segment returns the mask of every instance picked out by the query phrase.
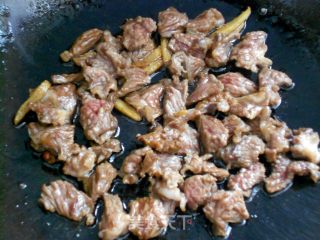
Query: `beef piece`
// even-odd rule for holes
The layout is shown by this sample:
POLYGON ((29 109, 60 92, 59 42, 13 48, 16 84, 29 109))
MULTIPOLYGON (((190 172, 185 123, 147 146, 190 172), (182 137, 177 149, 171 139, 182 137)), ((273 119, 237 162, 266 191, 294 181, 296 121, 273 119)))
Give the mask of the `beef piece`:
POLYGON ((51 87, 46 93, 44 97, 39 101, 30 104, 30 109, 36 113, 38 118, 41 123, 49 124, 53 124, 55 126, 63 125, 65 124, 69 124, 72 116, 75 110, 77 102, 76 90, 75 85, 71 84, 60 85, 51 87))
POLYGON ((209 198, 217 189, 216 179, 212 176, 208 174, 204 174, 206 175, 195 175, 188 178, 184 181, 182 188, 185 195, 187 199, 187 204, 190 209, 195 210, 200 206, 204 205, 209 198))
POLYGON ((109 96, 107 100, 100 100, 90 96, 83 97, 82 106, 80 110, 80 122, 84 130, 85 135, 87 139, 92 140, 99 144, 102 144, 111 138, 117 130, 118 124, 117 120, 111 113, 113 106, 113 96, 109 96))
POLYGON ((266 32, 260 31, 250 32, 245 34, 242 38, 240 42, 233 49, 231 53, 230 59, 236 61, 236 66, 250 70, 253 72, 258 72, 258 68, 269 67, 272 63, 272 61, 264 56, 267 51, 268 47, 265 43, 267 36, 266 32))
POLYGON ((266 190, 270 193, 278 192, 279 191, 283 190, 288 187, 292 184, 293 177, 288 171, 288 167, 291 161, 287 158, 283 156, 280 155, 274 162, 272 168, 272 173, 270 176, 265 179, 265 184, 266 190))
POLYGON ((196 154, 190 154, 192 155, 188 155, 184 158, 185 162, 180 172, 181 172, 184 176, 187 171, 190 171, 195 174, 209 174, 213 176, 219 180, 223 180, 225 178, 229 176, 229 172, 227 170, 220 168, 216 167, 214 163, 209 161, 208 160, 212 158, 212 154, 206 154, 202 156, 201 157, 196 154))
POLYGON ((228 232, 228 223, 240 223, 244 220, 249 219, 249 214, 246 208, 246 206, 241 192, 237 191, 228 191, 220 190, 213 193, 211 197, 208 199, 207 203, 203 209, 206 216, 213 224, 213 231, 215 235, 220 236, 226 237, 228 232))
POLYGON ((103 70, 112 76, 116 76, 117 74, 117 70, 113 63, 112 62, 108 57, 104 57, 99 54, 97 54, 89 57, 85 60, 85 64, 82 65, 82 67, 90 66, 96 68, 102 69, 103 70))
POLYGON ((265 179, 265 184, 266 190, 270 193, 278 192, 287 188, 291 186, 293 180, 295 175, 300 176, 309 176, 314 182, 318 182, 320 178, 319 166, 314 163, 310 162, 302 161, 292 161, 284 156, 280 155, 274 163, 273 162, 272 173, 269 177, 265 179))
POLYGON ((203 147, 206 153, 215 153, 221 148, 226 146, 228 142, 229 132, 228 134, 228 129, 224 126, 222 122, 216 118, 213 117, 208 115, 201 115, 197 120, 197 127, 200 135, 200 139, 203 147))
POLYGON ((75 221, 81 221, 85 216, 86 220, 86 224, 89 225, 93 224, 94 220, 93 212, 94 208, 94 202, 84 193, 76 189, 71 183, 60 180, 56 180, 58 181, 51 182, 50 185, 43 185, 41 191, 41 196, 39 202, 45 209, 51 212, 56 212, 60 215, 68 218, 75 221))
POLYGON ((161 153, 165 153, 185 155, 185 154, 190 153, 198 152, 199 150, 198 138, 198 134, 196 130, 190 127, 187 122, 181 121, 178 120, 169 122, 164 128, 160 126, 152 132, 142 135, 137 136, 137 139, 147 145, 161 153))
POLYGON ((84 68, 83 72, 85 80, 88 82, 88 87, 92 95, 96 96, 101 99, 107 99, 107 97, 110 91, 116 91, 117 89, 117 83, 115 79, 108 73, 102 69, 88 66, 84 68))
POLYGON ((234 41, 240 38, 240 34, 239 31, 234 31, 236 32, 233 32, 228 35, 226 35, 222 33, 218 33, 214 34, 211 38, 212 40, 212 44, 205 59, 207 66, 216 68, 221 67, 226 65, 229 60, 234 41))
POLYGON ((165 88, 164 101, 163 100, 164 117, 166 122, 165 124, 172 118, 174 118, 175 114, 183 110, 186 110, 186 101, 188 94, 188 82, 189 81, 185 80, 181 82, 177 79, 171 84, 166 86, 165 88))
POLYGON ((156 47, 156 46, 153 40, 151 39, 149 39, 146 45, 143 47, 136 50, 127 52, 128 51, 123 51, 121 54, 125 57, 129 58, 133 63, 140 61, 143 59, 153 51, 156 47))
POLYGON ((222 92, 224 87, 223 86, 220 81, 218 81, 216 77, 212 74, 205 74, 201 75, 196 87, 196 88, 190 95, 187 100, 187 104, 189 105, 198 102, 211 96, 214 96, 222 92))
POLYGON ((151 18, 144 18, 139 16, 138 18, 126 20, 128 21, 122 26, 123 32, 123 42, 122 42, 126 49, 130 51, 136 50, 145 46, 150 38, 152 32, 156 31, 157 28, 155 20, 154 22, 151 18))
POLYGON ((154 179, 152 178, 150 179, 151 183, 151 188, 152 196, 157 196, 155 197, 159 198, 164 201, 173 201, 177 204, 178 204, 181 210, 184 211, 186 210, 187 199, 183 192, 179 189, 178 184, 180 184, 184 181, 182 177, 178 178, 174 178, 179 181, 175 181, 170 183, 164 180, 154 179))
POLYGON ((122 46, 121 41, 119 38, 114 37, 110 31, 106 30, 103 33, 103 39, 106 44, 106 45, 108 48, 112 48, 119 52, 122 50, 122 46))
POLYGON ((222 83, 224 86, 224 90, 230 93, 232 96, 237 97, 245 96, 246 95, 251 94, 257 91, 257 87, 254 82, 246 78, 241 74, 236 72, 229 72, 218 76, 218 78, 222 83))
POLYGON ((293 83, 292 79, 289 78, 287 74, 284 73, 273 69, 265 68, 261 70, 259 74, 259 87, 268 87, 272 89, 274 91, 279 91, 281 87, 285 87, 287 88, 293 85, 293 83))
POLYGON ((158 24, 158 30, 161 36, 163 37, 170 38, 175 33, 180 33, 184 31, 185 27, 185 26, 188 22, 188 18, 186 14, 178 11, 174 8, 173 7, 169 7, 169 8, 161 12, 159 12, 158 19, 159 19, 158 24))
POLYGON ((242 191, 244 196, 248 197, 251 195, 252 189, 255 185, 263 181, 265 177, 265 169, 264 165, 258 162, 253 164, 247 168, 243 168, 235 175, 231 175, 229 178, 228 185, 228 189, 234 190, 238 190, 242 191))
POLYGON ((263 109, 269 105, 270 95, 265 91, 259 91, 259 92, 236 98, 230 98, 229 97, 228 102, 230 106, 230 113, 231 113, 240 117, 244 117, 249 119, 253 119, 257 117, 261 112, 263 109))
POLYGON ((320 155, 318 147, 319 143, 319 135, 318 133, 313 131, 313 129, 309 128, 299 128, 298 130, 294 130, 294 135, 292 140, 293 144, 290 149, 294 157, 300 158, 304 158, 309 161, 318 164, 320 161, 320 155))
POLYGON ((204 59, 207 52, 212 42, 211 39, 205 37, 199 34, 191 34, 177 33, 173 35, 173 36, 170 40, 168 45, 169 47, 174 53, 182 51, 188 54, 201 59, 204 59))
POLYGON ((118 195, 113 195, 106 193, 103 195, 104 203, 104 211, 101 220, 99 224, 99 238, 105 240, 112 240, 117 239, 121 236, 125 235, 128 231, 129 226, 130 222, 130 216, 123 211, 123 206, 121 200, 118 195))
POLYGON ((37 151, 42 151, 46 150, 55 156, 57 156, 58 160, 65 161, 70 155, 74 150, 78 148, 74 143, 74 135, 75 129, 74 125, 66 125, 55 127, 50 126, 46 127, 38 123, 32 123, 28 124, 28 132, 31 139, 31 146, 37 151))
POLYGON ((292 135, 291 131, 286 124, 286 123, 269 117, 269 118, 259 120, 260 122, 259 127, 260 133, 262 137, 266 142, 266 147, 265 154, 269 161, 274 161, 279 153, 285 153, 289 151, 290 142, 289 144, 289 142, 292 135))
POLYGON ((93 174, 89 175, 91 176, 83 179, 84 188, 87 194, 95 201, 99 198, 103 196, 103 194, 108 192, 111 186, 112 182, 117 175, 117 171, 110 163, 106 162, 99 164, 96 168, 93 174))
POLYGON ((121 72, 121 76, 123 76, 125 80, 125 82, 122 86, 120 90, 118 93, 119 96, 123 96, 131 92, 138 90, 144 86, 150 83, 150 77, 146 74, 144 70, 139 68, 129 68, 125 69, 121 72))
MULTIPOLYGON (((89 59, 92 59, 96 57, 97 56, 97 52, 95 50, 91 50, 83 54, 76 57, 73 57, 72 59, 75 65, 80 66, 78 67, 83 67, 88 66, 89 59)), ((53 81, 53 78, 52 79, 53 81)))
POLYGON ((147 174, 152 177, 161 178, 167 181, 168 182, 174 182, 175 180, 171 181, 171 178, 175 177, 173 175, 172 177, 173 172, 179 172, 182 166, 181 159, 181 158, 175 155, 166 154, 162 154, 156 153, 152 151, 148 151, 145 155, 142 165, 141 164, 140 176, 143 177, 147 174))
POLYGON ((76 152, 71 154, 68 158, 64 164, 63 169, 64 174, 79 178, 87 176, 92 170, 94 168, 96 160, 96 155, 91 149, 87 149, 87 148, 83 146, 76 152))
POLYGON ((72 73, 70 74, 56 74, 51 76, 51 79, 54 84, 64 84, 68 83, 77 82, 83 80, 83 74, 81 73, 72 73))
POLYGON ((119 73, 121 70, 129 67, 131 63, 130 59, 127 58, 120 53, 119 50, 113 47, 109 44, 105 42, 101 42, 97 47, 97 51, 99 55, 100 56, 107 62, 111 63, 114 69, 119 73))
POLYGON ((161 102, 164 92, 164 87, 162 83, 158 83, 146 87, 132 93, 131 93, 125 98, 126 102, 133 106, 138 112, 141 115, 147 119, 147 121, 153 123, 157 117, 161 116, 162 114, 161 102))
POLYGON ((140 239, 146 239, 153 238, 159 235, 164 231, 165 231, 169 223, 169 217, 167 213, 167 210, 164 205, 160 200, 149 197, 145 197, 143 198, 139 198, 129 203, 130 211, 131 222, 129 226, 129 231, 131 232, 140 239))
POLYGON ((101 145, 97 145, 90 147, 97 157, 96 161, 99 163, 105 160, 109 159, 112 154, 112 153, 116 152, 117 153, 121 151, 122 149, 120 141, 116 139, 110 139, 101 145))
POLYGON ((217 110, 224 113, 228 112, 230 109, 229 101, 230 102, 231 101, 230 99, 232 98, 229 93, 225 92, 223 92, 209 97, 200 102, 196 105, 195 110, 203 114, 207 113, 214 114, 217 110))
POLYGON ((228 164, 228 167, 243 167, 247 168, 251 165, 259 160, 259 155, 263 154, 265 149, 265 145, 263 141, 258 137, 254 135, 246 135, 241 138, 241 141, 237 144, 230 144, 226 147, 222 149, 220 149, 219 153, 220 157, 224 160, 224 162, 228 164))
POLYGON ((189 81, 193 81, 205 67, 205 62, 201 59, 188 54, 182 51, 178 51, 172 55, 171 60, 168 67, 172 75, 181 76, 184 78, 188 79, 189 81))
POLYGON ((120 172, 120 174, 123 178, 123 182, 126 184, 132 184, 137 183, 139 174, 141 169, 141 165, 146 153, 152 151, 150 147, 145 147, 143 148, 134 150, 124 159, 120 172))
POLYGON ((211 9, 206 10, 199 15, 194 19, 189 21, 186 27, 187 27, 187 32, 190 33, 198 33, 207 34, 215 28, 219 27, 223 25, 225 21, 223 16, 218 10, 214 8, 209 8, 211 9))
POLYGON ((248 125, 240 118, 235 115, 229 115, 223 119, 223 123, 226 128, 227 130, 228 128, 229 138, 232 138, 233 143, 239 143, 241 140, 243 134, 250 132, 251 129, 249 125, 248 125))

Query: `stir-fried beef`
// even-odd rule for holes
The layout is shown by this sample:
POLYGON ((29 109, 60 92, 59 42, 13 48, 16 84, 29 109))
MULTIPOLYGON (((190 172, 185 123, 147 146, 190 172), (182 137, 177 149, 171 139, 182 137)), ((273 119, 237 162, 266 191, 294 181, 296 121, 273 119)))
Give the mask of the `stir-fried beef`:
POLYGON ((42 125, 38 123, 32 123, 28 124, 28 132, 31 139, 31 146, 37 151, 43 151, 47 150, 48 151, 55 156, 57 156, 58 160, 64 161, 67 160, 71 153, 78 150, 78 146, 74 142, 74 133, 75 129, 74 125, 66 125, 55 127, 47 127, 42 125))
POLYGON ((227 236, 228 224, 231 223, 239 223, 249 218, 249 214, 246 207, 241 191, 228 191, 220 190, 213 193, 211 197, 207 201, 207 202, 203 210, 206 216, 213 224, 213 230, 216 235, 221 236, 227 236))
POLYGON ((69 74, 56 74, 51 76, 51 79, 53 83, 58 84, 64 84, 68 83, 77 82, 83 80, 83 74, 81 73, 73 73, 69 74))
POLYGON ((39 101, 29 104, 32 111, 36 112, 39 121, 45 124, 52 124, 56 126, 60 125, 69 124, 72 116, 75 110, 77 102, 76 90, 75 85, 71 84, 67 84, 61 85, 51 87, 47 92, 45 96, 39 101))
POLYGON ((233 49, 231 53, 230 59, 236 61, 236 66, 250 70, 253 72, 258 72, 258 69, 261 68, 270 66, 273 62, 271 60, 265 57, 265 52, 266 54, 268 48, 265 43, 267 36, 266 32, 260 31, 250 32, 245 34, 242 38, 240 42, 233 49))
POLYGON ((94 173, 90 175, 90 177, 84 179, 83 181, 85 190, 91 198, 95 201, 110 189, 113 179, 116 178, 117 174, 117 170, 109 163, 108 162, 104 162, 96 167, 94 173))
POLYGON ((244 196, 248 197, 251 195, 252 189, 255 185, 263 181, 265 177, 265 169, 264 165, 258 162, 253 164, 247 168, 243 168, 235 175, 230 175, 228 182, 228 188, 232 190, 238 190, 242 191, 244 196))
POLYGON ((189 105, 198 102, 211 96, 214 96, 223 91, 223 86, 220 81, 218 81, 216 77, 212 74, 202 74, 198 82, 196 89, 191 93, 187 100, 187 104, 189 105))
POLYGON ((99 224, 99 237, 104 240, 112 240, 117 239, 121 236, 125 235, 129 231, 130 217, 123 209, 123 206, 121 200, 118 195, 114 195, 105 193, 103 196, 104 202, 104 211, 101 220, 99 224))
POLYGON ((211 195, 216 191, 217 191, 216 179, 212 176, 208 174, 204 174, 206 175, 195 175, 190 177, 185 180, 183 185, 182 188, 185 195, 187 199, 187 204, 190 209, 195 210, 200 206, 204 205, 211 195))
POLYGON ((50 185, 43 185, 41 195, 39 202, 45 209, 51 212, 56 212, 60 215, 68 218, 75 221, 80 221, 84 218, 86 218, 86 224, 89 225, 93 224, 94 220, 93 212, 94 206, 92 199, 88 197, 85 193, 77 190, 71 183, 60 180, 56 180, 58 181, 51 182, 50 185))
POLYGON ((251 129, 249 125, 248 125, 240 118, 235 115, 230 115, 223 119, 223 123, 226 129, 228 129, 229 137, 230 138, 232 138, 233 143, 239 143, 241 140, 243 134, 250 132, 251 129))
POLYGON ((102 162, 104 160, 109 159, 109 158, 114 152, 117 153, 121 151, 122 149, 120 141, 116 139, 110 139, 101 145, 97 145, 90 147, 95 153, 97 158, 96 161, 98 163, 102 162))
POLYGON ((158 30, 161 36, 164 37, 168 38, 172 37, 172 35, 176 33, 180 33, 184 31, 185 27, 188 22, 188 18, 186 14, 178 11, 173 7, 169 7, 169 8, 161 12, 159 12, 158 19, 159 19, 158 26, 158 30))
POLYGON ((109 96, 107 100, 103 100, 97 99, 88 95, 84 97, 82 102, 83 104, 80 110, 80 122, 84 130, 84 132, 87 138, 94 141, 99 144, 102 144, 108 140, 113 136, 116 131, 118 124, 117 120, 111 113, 113 106, 113 97, 109 96))
POLYGON ((154 122, 156 118, 162 115, 161 101, 164 93, 164 85, 161 83, 157 83, 141 89, 130 94, 125 98, 126 102, 127 102, 131 105, 144 117, 150 122, 154 122))
POLYGON ((156 31, 157 27, 155 21, 150 18, 144 18, 139 16, 138 18, 126 20, 128 21, 122 26, 123 30, 123 42, 122 42, 126 49, 130 51, 136 50, 145 46, 150 38, 152 32, 156 31))
POLYGON ((139 198, 133 201, 131 201, 129 205, 130 209, 130 220, 129 231, 136 235, 140 239, 148 239, 153 238, 159 235, 164 231, 165 231, 169 223, 169 217, 167 213, 167 210, 164 205, 160 200, 149 197, 145 197, 143 198, 139 198))
POLYGON ((198 33, 207 34, 215 28, 217 28, 223 25, 225 21, 223 16, 218 10, 214 8, 209 8, 211 9, 206 10, 199 15, 194 19, 189 21, 186 27, 187 27, 187 32, 190 33, 198 33))

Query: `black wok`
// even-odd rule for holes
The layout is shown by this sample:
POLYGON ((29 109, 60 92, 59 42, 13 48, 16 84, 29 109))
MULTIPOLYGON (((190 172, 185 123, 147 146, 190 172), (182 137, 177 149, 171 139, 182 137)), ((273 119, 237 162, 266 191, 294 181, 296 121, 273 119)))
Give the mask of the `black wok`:
MULTIPOLYGON (((139 15, 157 18, 157 13, 169 6, 173 6, 193 17, 209 7, 217 7, 228 20, 236 16, 245 5, 252 5, 254 13, 248 22, 246 31, 262 29, 269 34, 267 42, 269 49, 267 54, 274 62, 274 67, 287 73, 292 77, 296 84, 294 89, 282 93, 283 99, 281 106, 276 111, 276 115, 293 128, 304 126, 320 131, 320 49, 320 30, 319 26, 320 8, 320 0, 256 1, 199 1, 195 0, 177 1, 169 0, 139 1, 121 1, 117 0, 101 1, 47 1, 26 1, 0 0, 9 6, 9 10, 1 8, 0 37, 0 44, 7 40, 6 45, 1 45, 0 78, 0 181, 1 239, 97 239, 98 225, 88 228, 82 223, 73 222, 54 214, 45 213, 38 206, 37 202, 42 184, 61 178, 60 169, 45 165, 38 155, 30 150, 26 127, 15 128, 12 124, 12 118, 19 105, 27 98, 29 88, 37 85, 41 80, 49 78, 52 73, 73 72, 77 70, 73 65, 60 63, 58 56, 61 51, 68 47, 79 34, 87 29, 94 27, 109 29, 114 33, 119 33, 119 27, 125 19, 139 15), (267 15, 261 14, 261 8, 268 8, 267 15), (32 6, 25 2, 33 2, 32 6)), ((298 178, 291 189, 277 196, 271 197, 260 189, 252 201, 247 203, 251 218, 244 226, 234 226, 229 239, 302 239, 315 240, 320 238, 320 187, 303 178, 298 178)), ((160 239, 215 239, 211 234, 209 222, 200 214, 193 214, 185 229, 170 230, 160 239)), ((125 153, 115 159, 114 165, 119 167, 124 156, 138 144, 133 137, 139 132, 147 132, 146 124, 134 123, 122 116, 118 116, 120 123, 120 139, 124 145, 125 153)), ((133 187, 128 188, 116 182, 113 188, 126 202, 135 195, 144 195, 146 190, 133 187)), ((83 137, 78 133, 77 142, 84 142, 83 137)), ((30 114, 26 120, 32 120, 34 116, 30 114)), ((98 214, 102 211, 99 207, 98 214)))

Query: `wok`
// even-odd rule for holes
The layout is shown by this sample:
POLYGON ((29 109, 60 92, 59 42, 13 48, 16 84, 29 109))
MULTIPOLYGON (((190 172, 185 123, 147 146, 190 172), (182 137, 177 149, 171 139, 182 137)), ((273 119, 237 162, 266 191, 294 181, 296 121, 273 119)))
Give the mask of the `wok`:
MULTIPOLYGON (((251 5, 255 11, 248 22, 246 31, 262 29, 269 34, 267 42, 269 49, 267 54, 274 62, 273 66, 291 76, 296 84, 294 89, 282 93, 282 105, 275 111, 277 116, 288 123, 291 128, 311 127, 320 132, 320 90, 320 30, 319 26, 320 8, 320 0, 256 1, 203 1, 193 0, 179 1, 175 0, 133 1, 110 0, 106 1, 32 1, 2 0, 9 8, 1 7, 0 38, 1 49, 0 74, 0 142, 1 172, 0 179, 1 239, 97 239, 98 225, 86 228, 83 223, 76 223, 54 214, 46 213, 38 207, 37 201, 41 185, 62 177, 59 167, 50 167, 41 161, 40 156, 30 150, 26 126, 15 128, 12 123, 12 117, 19 106, 27 97, 29 88, 37 85, 41 80, 49 78, 52 73, 75 72, 77 68, 69 64, 62 64, 58 57, 59 53, 66 49, 78 35, 87 29, 94 27, 109 29, 115 34, 120 31, 119 26, 128 18, 140 15, 157 19, 157 13, 172 5, 193 17, 209 7, 216 7, 222 12, 227 20, 233 19, 246 5, 251 5), (267 13, 260 8, 267 8, 267 13)), ((243 226, 234 226, 229 239, 300 239, 317 240, 320 235, 320 186, 298 177, 290 189, 277 196, 269 196, 261 189, 252 200, 246 204, 252 218, 243 226)), ((185 230, 181 226, 174 230, 170 228, 166 234, 158 239, 217 239, 211 235, 210 224, 201 213, 193 213, 192 218, 187 222, 185 230)), ((137 146, 134 135, 148 131, 146 124, 133 122, 124 117, 117 115, 120 123, 120 139, 124 146, 124 153, 115 159, 113 163, 117 168, 126 154, 137 146)), ((147 191, 136 187, 126 187, 116 181, 113 188, 126 202, 136 194, 143 196, 147 191)), ((84 137, 79 133, 76 137, 78 142, 83 143, 84 137)), ((26 120, 31 121, 35 117, 30 113, 26 120)), ((101 214, 102 207, 98 207, 97 214, 101 214)))

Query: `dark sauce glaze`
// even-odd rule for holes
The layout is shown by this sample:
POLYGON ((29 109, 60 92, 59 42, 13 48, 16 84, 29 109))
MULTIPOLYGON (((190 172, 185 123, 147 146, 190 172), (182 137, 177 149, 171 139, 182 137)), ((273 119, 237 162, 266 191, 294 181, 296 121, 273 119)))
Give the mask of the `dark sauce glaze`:
MULTIPOLYGON (((138 0, 136 4, 130 11, 130 16, 125 11, 125 7, 113 1, 107 4, 102 1, 91 1, 94 3, 89 7, 85 4, 79 8, 71 6, 75 11, 66 12, 62 17, 56 14, 54 24, 48 29, 39 31, 36 25, 30 27, 29 31, 21 32, 20 37, 16 37, 18 42, 24 39, 24 45, 14 45, 7 49, 11 51, 6 60, 11 72, 15 61, 20 58, 21 66, 17 66, 24 74, 24 79, 31 79, 32 83, 21 79, 19 88, 12 88, 11 94, 16 96, 16 101, 6 100, 8 109, 6 118, 9 122, 18 106, 26 97, 28 88, 39 83, 39 79, 45 79, 53 73, 78 71, 77 67, 69 63, 61 64, 57 59, 58 54, 77 36, 86 29, 92 27, 108 28, 115 33, 119 33, 119 27, 125 18, 141 15, 156 18, 158 12, 172 5, 182 11, 186 11, 191 18, 209 7, 217 7, 225 16, 227 20, 231 19, 239 13, 239 6, 233 6, 225 2, 213 1, 202 1, 196 4, 191 1, 184 3, 180 1, 167 1, 157 2, 157 6, 151 11, 141 11, 141 8, 149 9, 149 4, 138 0), (32 55, 26 56, 20 55, 22 47, 31 48, 32 55), (116 16, 106 14, 114 9, 118 10, 116 16), (61 33, 67 33, 68 36, 61 37, 61 33), (30 32, 37 33, 37 39, 30 32)), ((16 216, 22 219, 29 219, 30 224, 26 223, 20 230, 16 237, 28 232, 32 237, 24 239, 37 239, 50 233, 46 239, 58 239, 62 230, 66 239, 71 239, 75 236, 79 239, 97 239, 97 222, 89 230, 83 226, 56 216, 52 214, 45 214, 36 207, 36 200, 39 196, 40 185, 51 181, 60 178, 70 181, 82 190, 81 185, 73 178, 61 174, 61 164, 50 165, 40 161, 40 154, 31 152, 24 127, 26 123, 22 123, 14 130, 7 130, 6 137, 11 134, 15 136, 13 140, 9 138, 4 140, 9 142, 10 153, 1 149, 1 155, 13 157, 15 151, 22 151, 20 146, 27 145, 21 156, 8 164, 7 169, 13 174, 7 176, 12 181, 24 179, 29 182, 27 186, 33 186, 32 190, 26 189, 33 203, 30 209, 37 216, 37 220, 31 221, 26 212, 16 216), (30 231, 31 226, 40 225, 39 221, 44 229, 34 232, 30 231), (76 236, 80 228, 81 232, 80 237, 76 236), (21 136, 21 131, 25 131, 25 135, 21 136), (13 147, 13 141, 18 143, 13 147), (51 223, 49 227, 47 220, 51 223), (37 215, 39 211, 42 215, 37 215)), ((283 71, 290 70, 289 75, 294 74, 294 81, 302 77, 285 60, 283 51, 288 51, 289 57, 302 55, 303 51, 296 53, 291 53, 287 50, 298 44, 302 45, 302 41, 297 34, 285 25, 281 25, 280 19, 270 13, 261 15, 261 11, 256 8, 247 25, 245 32, 259 29, 269 32, 267 43, 269 47, 268 54, 273 61, 275 68, 283 71)), ((137 133, 146 133, 149 127, 146 122, 134 122, 114 111, 119 122, 120 130, 119 139, 123 145, 123 151, 110 157, 112 164, 119 169, 125 156, 131 151, 141 146, 134 138, 137 133)), ((209 238, 220 239, 213 236, 210 222, 206 219, 201 211, 182 213, 178 212, 175 214, 192 214, 193 223, 185 231, 178 227, 175 231, 168 229, 166 236, 159 236, 159 239, 205 239, 209 238)), ((119 194, 127 211, 129 200, 148 195, 148 180, 144 178, 135 185, 122 185, 121 178, 116 178, 109 192, 119 194)), ((285 103, 294 100, 291 92, 283 91, 284 104, 274 111, 275 115, 288 122, 289 126, 292 120, 292 127, 301 126, 301 120, 296 120, 291 117, 299 113, 286 113, 288 107, 285 103)), ((217 75, 231 71, 239 71, 245 76, 257 82, 257 76, 248 71, 236 68, 232 63, 224 68, 209 70, 217 75)), ((74 122, 76 126, 76 142, 90 147, 90 144, 83 135, 81 127, 78 121, 78 114, 75 114, 74 122)), ((252 193, 259 199, 254 199, 252 207, 256 206, 263 196, 259 193, 264 192, 258 185, 252 193)), ((153 75, 152 82, 156 82, 164 77, 168 77, 168 73, 163 70, 153 75)), ((8 228, 11 234, 16 231, 14 227, 15 217, 8 217, 8 228)), ((8 197, 12 196, 17 202, 19 198, 19 193, 14 190, 8 193, 8 197)), ((5 76, 8 80, 19 79, 15 74, 6 72, 5 76)), ((102 201, 99 201, 95 212, 98 217, 102 211, 102 201)), ((36 121, 34 113, 29 113, 26 118, 26 122, 36 121)), ((306 126, 311 125, 313 117, 303 122, 306 126)), ((312 69, 312 60, 306 63, 306 68, 312 69)), ((218 184, 220 188, 225 188, 226 181, 218 184)), ((251 200, 251 196, 247 201, 250 214, 251 200)), ((237 225, 233 231, 240 236, 237 225)), ((50 18, 47 22, 43 22, 44 26, 49 26, 50 18)), ((291 90, 296 94, 300 86, 291 90)), ((303 188, 304 184, 300 180, 299 188, 303 188)), ((126 239, 136 239, 130 234, 126 239)), ((313 124, 315 128, 320 128, 319 124, 313 124)), ((11 86, 12 82, 8 82, 6 87, 11 86)), ((5 207, 10 208, 10 204, 6 203, 5 207)), ((4 189, 10 189, 9 185, 4 189)), ((215 163, 219 161, 215 159, 215 163)))

